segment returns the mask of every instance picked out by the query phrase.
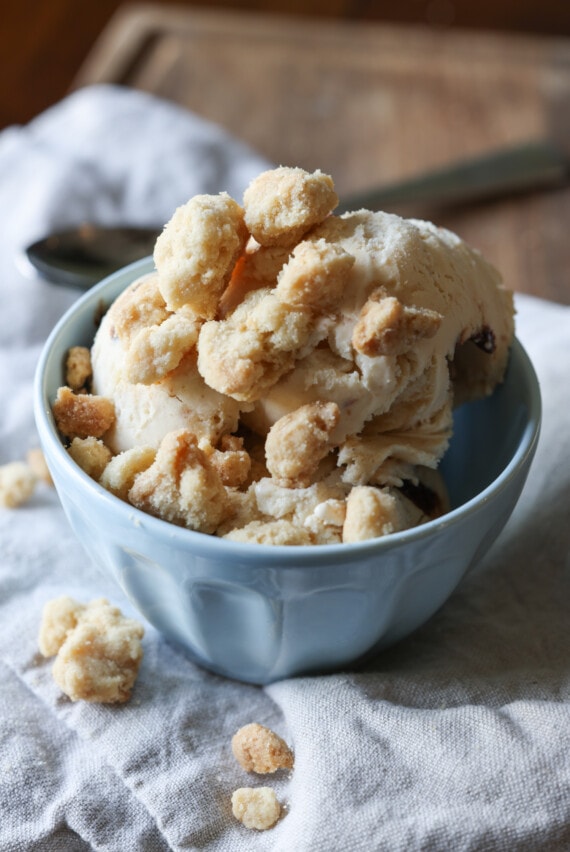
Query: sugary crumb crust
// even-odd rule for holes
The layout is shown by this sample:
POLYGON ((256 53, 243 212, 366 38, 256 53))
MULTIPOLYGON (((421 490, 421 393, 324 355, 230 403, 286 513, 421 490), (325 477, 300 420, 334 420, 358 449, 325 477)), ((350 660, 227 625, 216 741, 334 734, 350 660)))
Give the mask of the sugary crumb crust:
POLYGON ((123 616, 119 609, 113 606, 104 598, 94 600, 85 605, 67 596, 63 596, 45 603, 39 634, 39 650, 44 657, 56 657, 52 670, 53 678, 62 691, 73 701, 81 700, 102 703, 123 703, 129 700, 143 656, 141 641, 145 630, 139 622, 123 616))
POLYGON ((34 475, 37 479, 43 481, 46 485, 53 486, 53 481, 43 451, 38 447, 31 447, 26 454, 26 463, 34 475))
POLYGON ((25 461, 21 460, 12 461, 0 466, 0 507, 8 509, 15 509, 27 503, 34 494, 39 483, 52 487, 53 481, 42 450, 38 447, 32 447, 27 451, 25 461))
POLYGON ((98 438, 105 434, 113 424, 115 419, 115 412, 113 402, 104 397, 88 394, 76 394, 67 386, 59 387, 52 409, 57 426, 62 435, 68 439, 93 437, 98 438))
POLYGON ((77 392, 85 390, 92 375, 92 369, 90 351, 88 348, 81 346, 74 346, 69 349, 66 360, 65 371, 65 377, 66 385, 70 387, 72 391, 77 392))
POLYGON ((262 831, 273 827, 281 815, 281 806, 273 789, 268 787, 244 788, 236 789, 232 795, 231 801, 233 815, 247 828, 262 831))
POLYGON ((289 247, 298 242, 311 227, 324 220, 338 204, 338 200, 331 177, 319 171, 310 174, 299 168, 282 167, 264 172, 254 179, 244 193, 245 222, 251 234, 259 244, 266 246, 276 246, 289 247))
POLYGON ((27 502, 33 494, 36 486, 37 478, 34 472, 29 465, 22 461, 14 461, 0 466, 0 506, 7 508, 15 508, 27 502))
POLYGON ((280 769, 292 769, 294 764, 294 756, 287 743, 272 730, 258 723, 250 723, 239 729, 232 738, 232 750, 235 757, 242 768, 248 772, 263 774, 273 773, 280 769))
POLYGON ((102 320, 92 352, 73 346, 66 361, 65 380, 53 404, 54 419, 73 459, 95 480, 133 506, 173 523, 240 542, 294 546, 358 541, 388 534, 437 517, 446 507, 443 483, 435 470, 452 437, 452 404, 488 394, 502 380, 514 332, 512 294, 505 290, 497 271, 455 235, 426 222, 362 210, 340 216, 332 215, 338 199, 330 176, 282 166, 260 174, 245 191, 242 206, 226 194, 196 196, 176 210, 157 241, 154 256, 157 271, 138 280, 120 295, 102 320))

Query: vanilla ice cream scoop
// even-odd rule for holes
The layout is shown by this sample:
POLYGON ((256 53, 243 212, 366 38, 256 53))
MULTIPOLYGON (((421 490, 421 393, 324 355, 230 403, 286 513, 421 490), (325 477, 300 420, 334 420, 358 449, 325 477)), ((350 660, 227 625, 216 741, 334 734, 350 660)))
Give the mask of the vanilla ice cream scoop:
MULTIPOLYGON (((379 447, 378 435, 382 435, 383 453, 392 434, 401 445, 409 432, 411 456, 424 465, 431 450, 433 465, 441 457, 450 435, 452 404, 489 394, 503 376, 514 331, 512 294, 503 287, 499 274, 486 260, 452 232, 419 220, 405 220, 394 215, 361 211, 338 218, 331 216, 308 236, 308 241, 323 241, 355 258, 343 281, 342 295, 333 312, 316 315, 314 326, 320 332, 313 348, 297 350, 295 364, 255 401, 253 410, 242 417, 248 426, 263 436, 275 422, 303 404, 323 400, 336 402, 341 414, 330 441, 341 450, 341 462, 354 468, 354 456, 368 454, 370 446, 379 447), (422 453, 415 452, 421 435, 422 453)), ((370 463, 366 465, 367 472, 348 474, 350 482, 370 475, 370 463)), ((231 317, 217 326, 231 325, 231 317)))
POLYGON ((200 439, 206 439, 215 445, 222 435, 234 432, 238 426, 240 406, 236 401, 217 392, 206 384, 197 369, 197 355, 194 343, 188 352, 179 352, 178 363, 164 375, 150 383, 133 381, 129 374, 131 348, 148 328, 163 328, 171 314, 164 306, 157 289, 157 280, 154 274, 134 282, 111 306, 103 318, 96 335, 91 353, 93 372, 93 392, 114 401, 116 417, 114 425, 105 436, 105 442, 115 454, 139 446, 158 447, 166 434, 185 427, 200 439))
MULTIPOLYGON (((115 454, 141 445, 158 449, 170 433, 179 433, 178 443, 197 442, 192 457, 201 472, 215 468, 227 492, 226 513, 215 531, 249 540, 286 543, 292 529, 303 527, 302 541, 354 540, 354 536, 380 534, 428 519, 431 513, 412 511, 406 501, 419 485, 443 493, 428 471, 437 468, 451 438, 453 405, 489 394, 503 378, 514 333, 512 294, 504 288, 499 272, 455 234, 430 223, 367 210, 332 216, 336 197, 329 176, 280 167, 254 181, 244 196, 245 211, 225 195, 216 204, 203 197, 178 210, 157 244, 156 273, 134 283, 115 301, 101 322, 92 350, 93 392, 113 400, 116 418, 104 441, 115 454), (215 259, 215 292, 210 286, 205 257, 215 259), (247 241, 248 223, 256 223, 255 236, 247 241), (187 285, 184 269, 192 269, 192 286, 187 285), (208 248, 197 259, 193 255, 202 243, 208 248), (203 206, 208 209, 207 221, 198 215, 203 206), (243 466, 249 452, 252 465, 243 466)), ((150 468, 144 482, 164 481, 164 470, 150 468)))

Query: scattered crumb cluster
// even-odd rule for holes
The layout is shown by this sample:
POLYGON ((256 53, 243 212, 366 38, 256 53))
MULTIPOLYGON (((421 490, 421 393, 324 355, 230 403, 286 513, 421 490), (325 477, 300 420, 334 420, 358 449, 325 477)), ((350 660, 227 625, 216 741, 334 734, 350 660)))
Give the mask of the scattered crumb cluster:
POLYGON ((338 202, 332 179, 319 171, 282 167, 260 174, 245 191, 242 207, 227 194, 196 196, 176 211, 155 244, 155 272, 136 281, 108 308, 91 349, 72 347, 67 358, 65 382, 53 404, 53 414, 71 456, 88 474, 121 499, 150 514, 197 531, 245 542, 278 545, 335 544, 386 535, 435 518, 448 509, 444 484, 436 469, 451 437, 454 390, 449 369, 456 345, 469 342, 471 355, 455 371, 463 380, 463 397, 488 394, 503 375, 512 334, 512 303, 495 271, 453 234, 426 223, 363 210, 341 216, 331 215, 338 202), (480 346, 482 330, 492 345, 480 346))
MULTIPOLYGON (((281 769, 293 770, 294 758, 292 751, 282 738, 270 729, 258 723, 251 723, 239 729, 232 738, 232 751, 240 766, 247 772, 259 774, 269 774, 281 769)), ((282 809, 273 789, 269 787, 244 787, 236 790, 232 796, 232 811, 235 817, 248 828, 260 830, 271 828, 280 818, 282 809)))
MULTIPOLYGON (((141 641, 145 630, 139 622, 125 617, 104 598, 96 599, 85 605, 68 596, 62 596, 46 603, 43 610, 38 642, 40 653, 46 658, 55 657, 52 674, 57 686, 73 701, 112 704, 127 702, 130 698, 143 656, 141 641)), ((246 772, 266 775, 282 769, 293 770, 294 756, 287 743, 272 730, 258 723, 251 723, 239 729, 233 736, 231 746, 236 760, 246 772)), ((261 830, 271 828, 280 818, 283 809, 271 787, 243 787, 234 791, 231 800, 233 815, 247 828, 261 830)))
POLYGON ((44 608, 39 635, 39 650, 44 657, 55 657, 52 673, 55 681, 62 691, 72 700, 105 703, 123 703, 129 700, 138 672, 143 655, 141 641, 144 631, 142 625, 135 620, 124 617, 119 609, 113 606, 104 598, 94 600, 85 605, 67 596, 62 596, 47 603, 44 608))
POLYGON ((13 461, 0 466, 0 506, 12 509, 24 504, 33 496, 38 482, 42 481, 51 487, 53 483, 43 453, 40 448, 32 448, 28 453, 25 461, 13 461))

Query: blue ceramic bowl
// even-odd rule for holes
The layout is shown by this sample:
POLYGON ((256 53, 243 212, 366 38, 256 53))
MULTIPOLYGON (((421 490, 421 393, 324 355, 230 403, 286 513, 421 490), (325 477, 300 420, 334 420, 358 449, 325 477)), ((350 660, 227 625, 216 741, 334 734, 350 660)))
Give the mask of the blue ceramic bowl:
POLYGON ((183 647, 195 662, 222 675, 257 684, 306 673, 323 672, 350 666, 416 630, 442 606, 470 567, 488 550, 511 514, 525 482, 538 439, 541 407, 537 378, 523 347, 515 341, 505 382, 490 398, 460 407, 455 414, 455 434, 442 466, 453 508, 446 516, 420 527, 383 538, 353 544, 277 547, 233 542, 186 530, 140 512, 102 489, 73 462, 58 437, 50 406, 61 383, 64 357, 70 345, 91 345, 97 316, 132 280, 153 268, 149 258, 112 275, 79 299, 58 323, 46 343, 37 368, 35 388, 35 416, 44 453, 69 522, 88 553, 103 570, 111 574, 141 614, 170 640, 183 647))

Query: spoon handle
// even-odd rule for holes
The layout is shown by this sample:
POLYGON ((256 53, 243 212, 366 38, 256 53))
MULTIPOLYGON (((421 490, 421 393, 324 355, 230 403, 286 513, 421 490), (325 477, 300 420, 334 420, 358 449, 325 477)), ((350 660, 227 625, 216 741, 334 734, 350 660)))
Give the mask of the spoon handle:
POLYGON ((438 206, 466 204, 542 188, 562 185, 568 178, 570 165, 564 153, 547 140, 528 143, 508 149, 495 151, 475 159, 470 159, 378 189, 352 195, 341 203, 336 212, 362 208, 390 210, 401 205, 423 205, 438 206))
POLYGON ((86 290, 105 277, 120 268, 141 258, 152 254, 155 242, 161 230, 159 227, 113 226, 108 227, 87 223, 51 235, 34 243, 25 250, 26 258, 40 274, 43 279, 54 284, 86 290))

